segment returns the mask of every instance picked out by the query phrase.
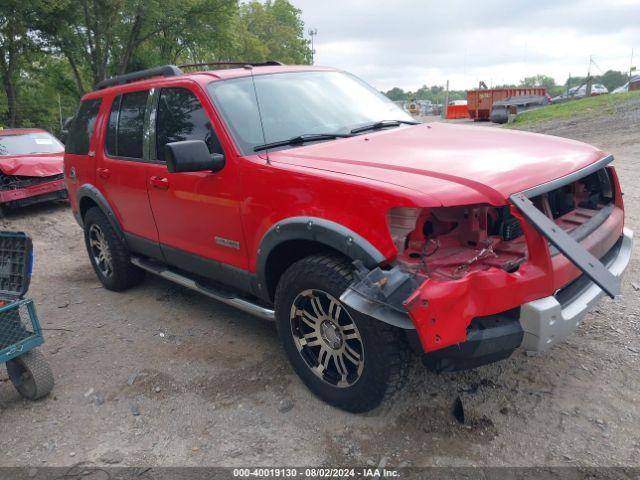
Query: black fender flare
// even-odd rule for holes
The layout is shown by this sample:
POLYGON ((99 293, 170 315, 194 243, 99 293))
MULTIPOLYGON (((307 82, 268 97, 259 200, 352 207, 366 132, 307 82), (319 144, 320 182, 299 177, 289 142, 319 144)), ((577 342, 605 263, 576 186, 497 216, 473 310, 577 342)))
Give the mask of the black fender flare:
POLYGON ((336 250, 355 261, 360 260, 367 268, 373 268, 385 260, 385 256, 366 239, 352 230, 338 223, 317 217, 303 216, 285 218, 272 225, 262 238, 257 254, 256 266, 257 282, 257 288, 261 297, 268 297, 266 267, 269 256, 278 245, 291 240, 308 240, 323 244, 336 250))
POLYGON ((96 187, 90 184, 84 184, 78 189, 77 194, 78 215, 77 220, 84 229, 83 220, 79 209, 83 198, 89 198, 98 205, 109 221, 114 230, 118 236, 126 245, 127 243, 126 238, 113 210, 104 196, 96 187))

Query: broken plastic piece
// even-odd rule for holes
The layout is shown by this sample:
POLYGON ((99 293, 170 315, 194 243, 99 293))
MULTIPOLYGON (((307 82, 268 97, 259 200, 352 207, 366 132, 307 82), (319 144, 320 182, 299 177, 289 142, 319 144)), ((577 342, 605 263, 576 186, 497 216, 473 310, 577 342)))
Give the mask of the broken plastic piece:
POLYGON ((405 329, 415 329, 413 323, 409 317, 403 303, 418 288, 419 283, 412 274, 403 271, 400 267, 396 266, 389 270, 382 270, 379 266, 372 270, 368 270, 361 261, 356 261, 354 274, 355 280, 341 296, 341 301, 353 309, 384 322, 405 329))

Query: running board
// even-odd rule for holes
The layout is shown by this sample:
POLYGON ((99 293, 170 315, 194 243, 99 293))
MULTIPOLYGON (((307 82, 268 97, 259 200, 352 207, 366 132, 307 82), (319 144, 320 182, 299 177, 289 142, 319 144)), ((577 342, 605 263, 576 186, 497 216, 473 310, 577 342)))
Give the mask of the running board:
POLYGON ((232 292, 228 292, 203 285, 195 280, 175 271, 164 265, 156 262, 137 257, 131 257, 131 263, 144 270, 159 276, 180 285, 200 293, 216 300, 263 319, 273 321, 275 320, 275 314, 274 310, 268 308, 254 303, 246 299, 235 296, 232 292))

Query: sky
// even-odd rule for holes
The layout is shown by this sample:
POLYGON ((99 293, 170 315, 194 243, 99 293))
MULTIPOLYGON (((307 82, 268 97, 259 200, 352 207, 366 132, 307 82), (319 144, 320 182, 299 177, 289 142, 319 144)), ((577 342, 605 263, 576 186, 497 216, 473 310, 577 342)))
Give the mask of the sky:
POLYGON ((408 90, 414 90, 423 85, 443 85, 449 79, 452 91, 476 87, 481 79, 488 85, 519 83, 522 78, 540 73, 554 77, 557 83, 563 84, 569 75, 586 76, 593 55, 592 75, 611 70, 629 71, 632 47, 636 66, 640 72, 640 0, 453 0, 439 1, 397 0, 290 0, 301 11, 306 33, 310 29, 318 29, 314 38, 315 64, 336 67, 352 72, 382 91, 396 86, 408 90))

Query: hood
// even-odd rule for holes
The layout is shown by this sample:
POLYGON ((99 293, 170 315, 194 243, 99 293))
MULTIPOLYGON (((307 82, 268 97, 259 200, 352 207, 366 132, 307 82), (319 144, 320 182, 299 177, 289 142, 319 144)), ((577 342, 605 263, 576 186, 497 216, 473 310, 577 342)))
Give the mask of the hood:
POLYGON ((351 175, 412 189, 429 196, 444 206, 477 203, 504 204, 511 194, 551 181, 583 168, 605 156, 604 152, 584 143, 552 136, 508 130, 496 127, 465 126, 442 123, 433 123, 391 129, 363 135, 269 153, 271 162, 279 162, 351 175))
POLYGON ((41 154, 17 156, 0 156, 0 171, 6 175, 20 176, 43 177, 57 175, 63 173, 63 153, 53 154, 41 154))

